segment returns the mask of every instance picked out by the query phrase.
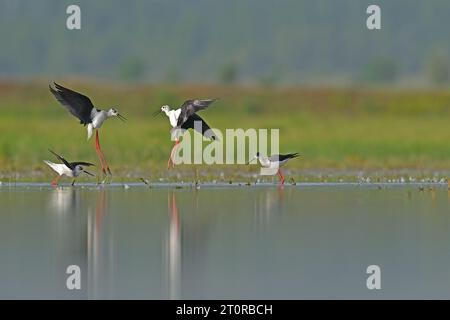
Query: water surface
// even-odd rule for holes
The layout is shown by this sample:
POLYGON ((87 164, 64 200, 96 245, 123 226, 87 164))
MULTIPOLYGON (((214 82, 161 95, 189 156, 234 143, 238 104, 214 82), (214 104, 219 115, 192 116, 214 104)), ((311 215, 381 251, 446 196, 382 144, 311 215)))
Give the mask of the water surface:
POLYGON ((252 298, 256 299, 353 298, 367 299, 412 298, 450 298, 450 238, 449 195, 446 185, 413 185, 399 186, 310 184, 278 188, 274 186, 177 188, 169 185, 150 188, 144 186, 118 187, 64 187, 53 189, 40 185, 0 186, 0 298, 107 299, 111 298, 166 299, 225 299, 252 298), (366 267, 374 264, 380 266, 382 290, 368 290, 366 286, 366 267), (81 269, 81 290, 67 290, 66 285, 66 267, 77 264, 81 269))

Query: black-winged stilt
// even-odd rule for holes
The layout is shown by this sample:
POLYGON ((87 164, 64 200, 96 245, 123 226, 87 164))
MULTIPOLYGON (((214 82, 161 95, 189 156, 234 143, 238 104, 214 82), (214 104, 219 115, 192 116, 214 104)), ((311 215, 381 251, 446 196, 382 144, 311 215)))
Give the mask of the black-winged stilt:
POLYGON ((56 186, 60 178, 65 175, 65 176, 74 178, 72 182, 72 187, 75 182, 75 178, 79 176, 83 172, 89 175, 94 176, 94 175, 84 169, 83 166, 95 166, 91 163, 78 161, 79 162, 69 162, 63 157, 57 154, 51 150, 48 150, 53 154, 63 163, 60 164, 51 162, 47 160, 43 161, 54 170, 58 175, 55 179, 51 181, 52 186, 56 186))
POLYGON ((102 125, 105 120, 111 117, 117 117, 123 121, 127 120, 114 108, 111 108, 107 111, 102 110, 95 108, 91 101, 87 96, 66 88, 54 82, 55 89, 49 86, 51 92, 55 97, 69 112, 80 120, 80 123, 87 127, 88 135, 88 141, 91 137, 94 129, 96 130, 96 137, 95 146, 97 154, 101 164, 103 173, 112 175, 100 146, 98 130, 102 125))
POLYGON ((249 161, 246 163, 249 164, 256 159, 259 161, 260 165, 264 168, 277 169, 277 173, 279 176, 281 181, 281 185, 283 185, 285 180, 283 175, 281 171, 281 167, 285 165, 288 161, 299 156, 299 153, 279 154, 273 155, 269 157, 264 156, 259 153, 261 152, 257 152, 255 156, 249 161))
MULTIPOLYGON (((167 105, 162 106, 161 109, 155 112, 154 117, 163 112, 164 112, 169 119, 169 121, 172 127, 172 132, 177 129, 190 129, 190 128, 198 130, 202 135, 211 140, 216 140, 217 138, 206 122, 199 116, 195 113, 206 108, 218 99, 207 99, 205 100, 193 99, 191 100, 187 100, 177 109, 172 109, 167 105), (201 128, 194 126, 195 122, 201 122, 201 128)), ((170 168, 170 163, 172 163, 172 167, 174 167, 173 156, 174 151, 179 142, 178 136, 172 149, 167 163, 167 167, 170 168)))

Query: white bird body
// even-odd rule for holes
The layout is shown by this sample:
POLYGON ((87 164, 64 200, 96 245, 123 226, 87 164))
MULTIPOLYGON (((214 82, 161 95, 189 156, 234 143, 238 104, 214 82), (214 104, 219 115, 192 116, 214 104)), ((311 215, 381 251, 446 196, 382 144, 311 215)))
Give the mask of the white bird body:
POLYGON ((79 169, 79 166, 76 166, 74 170, 72 170, 69 168, 64 164, 59 164, 44 160, 44 164, 45 163, 49 166, 56 172, 57 172, 59 176, 61 176, 65 175, 65 176, 74 178, 79 176, 82 171, 82 170, 79 169))
POLYGON ((169 119, 169 121, 171 125, 173 128, 177 127, 178 119, 181 112, 181 108, 174 110, 170 110, 169 106, 164 106, 162 110, 164 110, 163 111, 169 119), (165 107, 167 108, 164 108, 165 107))
POLYGON ((95 108, 91 111, 91 115, 93 128, 97 129, 101 127, 104 122, 109 116, 108 112, 107 112, 103 110, 96 110, 95 108))
POLYGON ((285 159, 281 161, 280 161, 274 157, 268 157, 270 158, 263 156, 259 156, 258 159, 261 166, 265 168, 276 169, 285 165, 290 159, 285 159))
POLYGON ((93 129, 98 129, 101 127, 105 120, 106 120, 110 117, 109 112, 102 110, 98 110, 94 108, 93 108, 91 112, 91 116, 92 122, 88 124, 87 128, 88 134, 88 140, 92 137, 93 131, 93 129))

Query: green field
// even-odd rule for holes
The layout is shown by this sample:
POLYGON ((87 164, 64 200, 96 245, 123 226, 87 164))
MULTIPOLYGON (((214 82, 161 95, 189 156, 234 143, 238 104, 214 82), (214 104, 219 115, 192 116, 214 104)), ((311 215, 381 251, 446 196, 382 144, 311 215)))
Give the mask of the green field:
MULTIPOLYGON (((280 128, 280 152, 300 152, 304 157, 290 162, 286 168, 289 176, 298 179, 318 180, 343 178, 351 180, 361 172, 366 176, 401 175, 446 177, 450 167, 450 90, 357 89, 289 88, 214 86, 122 86, 76 81, 61 81, 62 84, 89 95, 98 108, 116 107, 129 119, 125 124, 115 118, 106 122, 100 132, 102 146, 117 181, 135 181, 141 177, 154 181, 162 179, 187 181, 196 178, 214 180, 253 180, 258 171, 256 166, 230 165, 181 165, 170 171, 166 171, 166 160, 172 144, 169 137, 169 125, 166 117, 153 118, 152 113, 166 103, 176 107, 186 99, 218 97, 219 101, 200 114, 210 125, 223 131, 227 128, 280 128)), ((0 82, 0 181, 46 181, 54 175, 43 163, 43 159, 53 160, 47 149, 51 148, 70 159, 97 162, 92 140, 86 142, 86 130, 49 94, 47 82, 0 82)))

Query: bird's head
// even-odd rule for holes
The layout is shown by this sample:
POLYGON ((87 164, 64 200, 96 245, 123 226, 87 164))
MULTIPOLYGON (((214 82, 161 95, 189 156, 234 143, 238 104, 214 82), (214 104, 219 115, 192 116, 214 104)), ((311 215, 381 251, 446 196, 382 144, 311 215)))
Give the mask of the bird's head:
POLYGON ((161 107, 161 111, 167 114, 167 112, 171 111, 170 110, 170 107, 167 105, 165 105, 161 107))
POLYGON ((84 167, 80 165, 76 165, 74 169, 75 173, 75 176, 77 176, 83 172, 91 176, 95 176, 93 174, 87 171, 83 168, 84 167))
POLYGON ((157 112, 154 112, 153 116, 155 117, 162 113, 165 113, 167 116, 169 111, 170 111, 170 107, 167 105, 165 105, 161 107, 160 110, 155 111, 157 112))
POLYGON ((116 108, 113 107, 109 109, 107 113, 108 117, 117 117, 121 120, 124 121, 127 119, 121 115, 116 108))
POLYGON ((247 165, 254 161, 254 160, 258 160, 260 158, 260 154, 258 151, 255 156, 246 163, 247 165))

